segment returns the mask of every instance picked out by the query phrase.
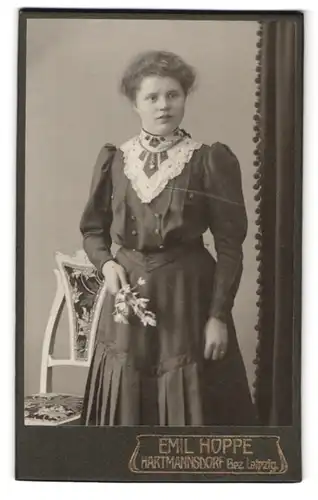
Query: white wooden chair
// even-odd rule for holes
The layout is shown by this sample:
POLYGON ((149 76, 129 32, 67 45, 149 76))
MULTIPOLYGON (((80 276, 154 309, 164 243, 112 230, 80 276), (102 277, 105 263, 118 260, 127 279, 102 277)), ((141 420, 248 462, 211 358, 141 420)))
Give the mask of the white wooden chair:
POLYGON ((80 250, 73 257, 57 252, 56 257, 57 267, 54 271, 57 281, 57 289, 50 313, 43 341, 39 392, 25 397, 24 410, 24 417, 25 425, 60 425, 74 423, 78 424, 83 402, 83 397, 70 394, 52 393, 52 384, 53 368, 59 366, 88 367, 91 361, 95 336, 105 291, 105 286, 96 269, 89 261, 84 251, 80 250), (57 330, 62 311, 66 303, 69 327, 68 331, 70 355, 67 359, 60 359, 53 356, 57 330))

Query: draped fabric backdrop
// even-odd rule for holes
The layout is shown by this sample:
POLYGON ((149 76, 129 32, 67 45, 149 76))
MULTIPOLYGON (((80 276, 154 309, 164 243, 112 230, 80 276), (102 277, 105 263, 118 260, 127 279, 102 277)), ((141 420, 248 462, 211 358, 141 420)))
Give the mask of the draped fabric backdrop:
POLYGON ((299 137, 296 133, 297 122, 300 118, 301 102, 297 94, 297 79, 301 73, 298 37, 303 35, 297 31, 298 27, 295 23, 286 20, 278 22, 267 22, 263 24, 260 58, 260 85, 261 89, 260 110, 260 131, 261 135, 260 148, 262 163, 261 170, 262 186, 261 190, 262 198, 260 209, 262 232, 262 277, 261 282, 262 310, 260 320, 261 335, 258 347, 258 364, 256 386, 256 402, 261 422, 265 425, 291 425, 293 420, 293 407, 296 403, 293 388, 297 388, 297 373, 295 369, 296 360, 300 358, 300 342, 295 336, 293 292, 294 292, 295 251, 294 242, 295 230, 294 226, 295 186, 294 172, 297 168, 295 152, 299 137))

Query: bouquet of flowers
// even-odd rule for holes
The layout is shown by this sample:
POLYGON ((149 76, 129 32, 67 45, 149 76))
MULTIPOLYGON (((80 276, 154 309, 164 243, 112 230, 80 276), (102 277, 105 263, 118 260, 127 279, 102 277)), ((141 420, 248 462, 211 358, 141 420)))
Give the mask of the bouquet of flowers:
POLYGON ((115 322, 128 324, 128 316, 131 311, 138 317, 144 326, 150 325, 151 326, 156 326, 156 321, 155 314, 147 309, 147 304, 149 299, 140 297, 138 292, 134 291, 138 285, 141 286, 146 283, 144 279, 140 277, 137 282, 137 286, 132 287, 128 284, 121 288, 116 295, 115 300, 114 311, 113 313, 115 322))

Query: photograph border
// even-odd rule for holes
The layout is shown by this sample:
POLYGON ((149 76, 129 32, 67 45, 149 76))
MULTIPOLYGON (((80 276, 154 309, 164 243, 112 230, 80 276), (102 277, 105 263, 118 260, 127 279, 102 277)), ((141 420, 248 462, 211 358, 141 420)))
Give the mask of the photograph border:
MULTIPOLYGON (((16 403, 15 407, 16 431, 16 479, 24 480, 121 481, 200 481, 231 482, 297 482, 301 480, 300 380, 301 370, 301 256, 302 221, 302 154, 303 110, 303 13, 293 11, 191 11, 93 9, 20 9, 19 14, 17 149, 16 204, 16 403), (258 347, 256 363, 260 360, 263 334, 274 328, 291 328, 293 347, 293 425, 242 427, 190 427, 178 428, 124 427, 102 428, 73 426, 57 427, 29 427, 24 425, 23 413, 24 389, 24 289, 25 185, 26 59, 26 23, 29 18, 129 18, 137 16, 146 19, 175 19, 244 20, 263 21, 292 20, 297 26, 298 35, 295 49, 296 71, 295 83, 296 87, 294 165, 292 176, 287 164, 281 168, 280 177, 289 176, 292 180, 281 193, 280 206, 293 200, 294 211, 290 212, 292 233, 279 232, 275 235, 276 215, 271 207, 271 186, 275 186, 274 169, 263 175, 260 185, 255 189, 262 222, 256 235, 259 265, 258 292, 259 321, 256 326, 258 334, 258 347), (256 445, 262 455, 263 439, 278 436, 288 467, 283 475, 244 474, 244 476, 198 474, 182 471, 179 475, 162 472, 159 476, 155 473, 135 474, 128 466, 135 451, 140 434, 151 435, 155 438, 161 435, 185 437, 201 435, 203 429, 206 436, 253 436, 257 440, 256 445), (282 286, 273 290, 273 260, 277 262, 279 249, 288 247, 292 241, 293 274, 289 276, 287 268, 279 269, 282 286), (277 304, 281 304, 279 311, 280 320, 274 324, 273 315, 277 304), (121 460, 115 460, 115 453, 109 450, 116 450, 116 454, 121 460), (99 439, 102 431, 104 439, 99 439), (263 233, 266 227, 266 239, 263 233)), ((261 374, 258 370, 255 386, 258 391, 261 374)), ((258 54, 261 58, 262 40, 260 32, 258 54)), ((258 128, 256 119, 256 138, 262 133, 262 127, 258 128)), ((256 165, 256 173, 262 170, 261 162, 256 165)), ((256 98, 256 111, 261 103, 256 98)))

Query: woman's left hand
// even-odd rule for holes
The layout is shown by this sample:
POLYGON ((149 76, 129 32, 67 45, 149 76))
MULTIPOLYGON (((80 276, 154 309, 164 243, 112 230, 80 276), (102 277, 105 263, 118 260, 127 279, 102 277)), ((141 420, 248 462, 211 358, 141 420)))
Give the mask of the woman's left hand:
POLYGON ((228 340, 228 334, 227 325, 223 322, 216 318, 211 317, 208 321, 205 327, 205 344, 204 355, 205 359, 219 360, 223 358, 227 350, 228 340))

